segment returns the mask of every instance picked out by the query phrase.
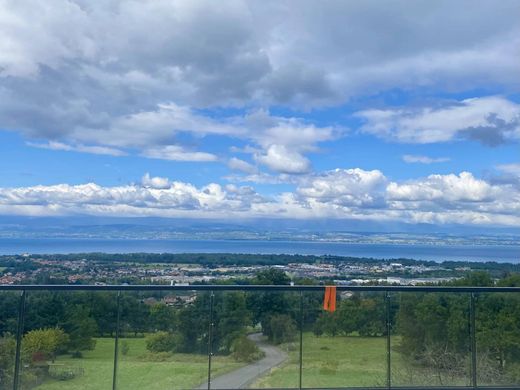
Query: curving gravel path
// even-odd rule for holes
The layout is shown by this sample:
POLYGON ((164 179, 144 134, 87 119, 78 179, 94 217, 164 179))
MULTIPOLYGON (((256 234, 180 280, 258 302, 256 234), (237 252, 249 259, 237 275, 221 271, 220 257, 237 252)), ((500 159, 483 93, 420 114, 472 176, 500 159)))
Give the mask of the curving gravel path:
MULTIPOLYGON (((288 357, 286 353, 280 349, 263 341, 263 337, 261 333, 255 333, 248 336, 248 338, 255 342, 261 350, 265 353, 265 357, 260 360, 238 369, 211 379, 211 389, 242 389, 246 388, 255 380, 271 369, 283 363, 288 357)), ((207 382, 196 388, 198 389, 208 389, 207 382)))

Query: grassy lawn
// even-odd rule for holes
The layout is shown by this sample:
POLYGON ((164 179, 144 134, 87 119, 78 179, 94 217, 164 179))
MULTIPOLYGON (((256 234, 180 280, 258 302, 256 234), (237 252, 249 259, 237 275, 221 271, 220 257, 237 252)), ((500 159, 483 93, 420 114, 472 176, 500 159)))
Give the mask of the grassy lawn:
MULTIPOLYGON (((376 337, 372 338, 356 337, 316 337, 310 333, 305 333, 303 341, 303 387, 335 387, 358 386, 384 386, 386 378, 386 346, 384 338, 376 337)), ((289 354, 289 361, 281 367, 273 370, 271 374, 261 379, 250 387, 266 388, 271 387, 297 387, 299 372, 299 352, 297 345, 289 354)))
MULTIPOLYGON (((316 337, 311 333, 305 333, 304 337, 303 350, 303 387, 310 388, 317 387, 386 386, 386 337, 316 337)), ((148 389, 188 389, 207 381, 208 356, 193 354, 176 354, 163 361, 149 361, 144 338, 124 338, 129 347, 128 354, 120 356, 118 368, 118 389, 148 389)), ((84 369, 84 375, 65 381, 50 379, 38 387, 39 390, 88 390, 111 389, 113 364, 114 340, 106 338, 97 339, 95 351, 84 351, 82 359, 73 359, 68 356, 60 356, 55 363, 84 369)), ((467 378, 443 378, 441 384, 438 377, 415 366, 409 367, 398 352, 392 349, 392 384, 397 385, 467 385, 467 378)), ((256 388, 283 387, 298 387, 299 369, 299 347, 297 343, 290 346, 282 344, 281 348, 288 348, 289 360, 250 386, 256 388)), ((213 360, 213 377, 243 366, 228 357, 215 356, 213 360)), ((395 347, 399 342, 399 337, 392 337, 392 343, 395 347)))
MULTIPOLYGON (((208 364, 207 356, 186 354, 175 354, 166 361, 156 362, 143 358, 147 353, 145 346, 145 339, 141 338, 125 339, 129 347, 128 355, 119 354, 120 358, 118 368, 118 389, 158 389, 186 389, 194 387, 206 381, 208 364)), ((92 351, 85 351, 82 359, 73 359, 68 356, 60 356, 55 363, 67 366, 80 367, 84 368, 84 375, 68 381, 48 380, 37 388, 41 390, 80 390, 111 389, 112 383, 114 340, 106 338, 97 339, 96 348, 92 351)), ((212 375, 215 376, 235 369, 243 365, 227 357, 217 356, 213 358, 212 375)))
MULTIPOLYGON (((305 333, 303 340, 303 369, 302 386, 308 388, 372 386, 386 387, 387 363, 386 337, 346 337, 342 336, 332 337, 317 337, 310 333, 305 333)), ((409 366, 400 354, 392 347, 392 383, 396 385, 468 385, 469 371, 467 378, 452 378, 445 375, 435 375, 416 366, 409 366)), ((273 369, 270 373, 251 385, 252 388, 287 387, 298 387, 299 373, 299 348, 297 343, 289 351, 289 360, 281 367, 273 369)), ((392 346, 398 345, 400 337, 392 337, 392 346)))

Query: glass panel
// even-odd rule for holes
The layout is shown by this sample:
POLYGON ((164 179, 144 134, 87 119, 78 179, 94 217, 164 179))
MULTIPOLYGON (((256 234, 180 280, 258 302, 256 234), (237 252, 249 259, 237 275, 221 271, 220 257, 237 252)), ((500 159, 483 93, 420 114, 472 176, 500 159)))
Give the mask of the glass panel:
POLYGON ((122 307, 120 327, 118 372, 117 381, 118 389, 185 389, 194 388, 207 381, 208 369, 208 349, 210 292, 177 291, 177 292, 163 291, 161 292, 127 292, 122 295, 122 307))
POLYGON ((310 388, 386 386, 386 320, 385 301, 383 293, 355 293, 348 291, 341 292, 337 291, 336 312, 330 312, 323 310, 324 292, 305 294, 305 311, 303 349, 303 387, 310 388))
MULTIPOLYGON (((241 380, 252 388, 299 388, 299 376, 300 346, 299 342, 300 304, 300 294, 296 292, 279 292, 260 291, 248 293, 246 299, 252 322, 249 328, 249 342, 242 340, 241 348, 252 353, 250 357, 253 362, 239 373, 245 379, 241 380), (255 343, 258 349, 254 348, 255 343)), ((240 382, 234 382, 235 389, 240 382)))
POLYGON ((0 292, 0 390, 12 389, 14 376, 15 357, 16 347, 16 338, 18 319, 18 314, 21 292, 0 292))
POLYGON ((391 340, 391 362, 392 386, 470 386, 470 360, 469 303, 469 294, 453 293, 412 293, 404 292, 396 295, 396 299, 398 304, 395 324, 391 340))
POLYGON ((520 381, 520 293, 485 293, 476 296, 476 321, 477 363, 477 382, 479 386, 505 386, 518 385, 520 381))
POLYGON ((24 334, 22 342, 22 366, 20 380, 22 389, 36 388, 40 390, 69 389, 110 389, 112 385, 112 377, 114 353, 114 337, 116 318, 116 293, 107 292, 29 291, 27 295, 24 334))

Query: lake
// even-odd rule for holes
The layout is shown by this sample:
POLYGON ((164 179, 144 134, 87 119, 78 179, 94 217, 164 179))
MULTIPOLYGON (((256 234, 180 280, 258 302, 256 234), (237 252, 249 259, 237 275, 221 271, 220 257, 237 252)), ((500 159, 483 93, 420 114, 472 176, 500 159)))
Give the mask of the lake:
POLYGON ((125 239, 95 239, 53 238, 17 239, 1 238, 0 243, 0 254, 20 254, 24 253, 41 254, 57 254, 93 252, 118 253, 144 252, 157 253, 237 253, 260 254, 291 254, 330 255, 379 258, 410 258, 420 260, 445 261, 472 261, 476 262, 489 261, 520 263, 520 247, 509 245, 413 245, 391 244, 360 244, 329 242, 293 241, 241 240, 147 240, 125 239))

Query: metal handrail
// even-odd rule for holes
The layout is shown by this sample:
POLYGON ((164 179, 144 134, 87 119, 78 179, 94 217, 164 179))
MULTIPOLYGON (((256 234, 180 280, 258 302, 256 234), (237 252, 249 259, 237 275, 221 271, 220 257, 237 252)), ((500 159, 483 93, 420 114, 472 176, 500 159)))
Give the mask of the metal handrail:
MULTIPOLYGON (((325 285, 217 285, 62 285, 21 285, 0 285, 0 291, 28 291, 39 290, 44 291, 48 290, 73 291, 161 291, 167 290, 194 291, 295 291, 322 291, 325 285)), ((339 285, 335 288, 339 291, 391 292, 442 292, 465 293, 484 293, 491 292, 520 293, 520 287, 479 287, 457 286, 371 286, 339 285)))

